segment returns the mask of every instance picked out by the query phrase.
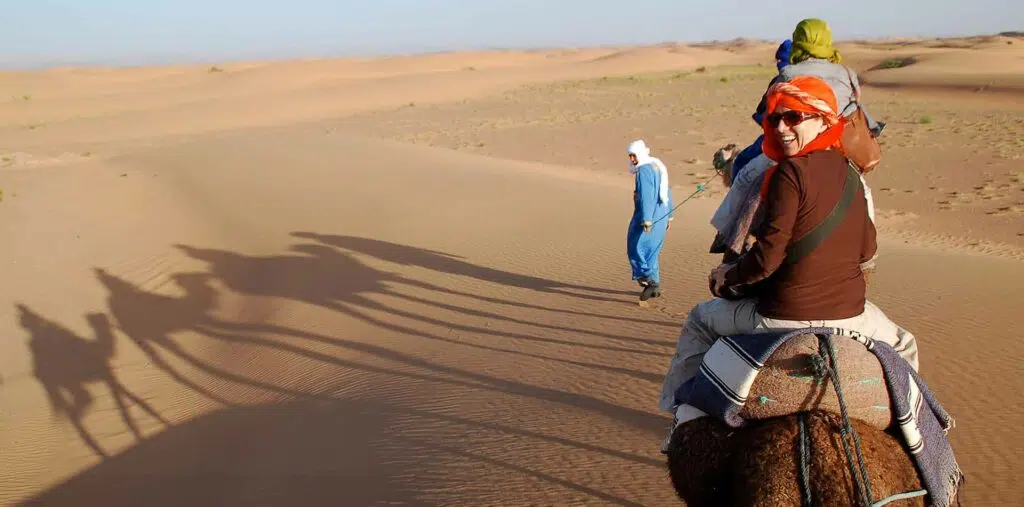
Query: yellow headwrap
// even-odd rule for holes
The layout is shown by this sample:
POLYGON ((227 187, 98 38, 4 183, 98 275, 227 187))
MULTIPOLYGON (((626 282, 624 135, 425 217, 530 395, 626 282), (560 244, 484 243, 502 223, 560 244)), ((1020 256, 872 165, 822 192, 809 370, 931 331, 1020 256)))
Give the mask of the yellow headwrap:
POLYGON ((820 19, 808 18, 798 23, 792 35, 792 49, 789 63, 797 63, 812 57, 826 59, 837 64, 841 62, 841 57, 838 51, 833 47, 831 30, 826 22, 820 19))

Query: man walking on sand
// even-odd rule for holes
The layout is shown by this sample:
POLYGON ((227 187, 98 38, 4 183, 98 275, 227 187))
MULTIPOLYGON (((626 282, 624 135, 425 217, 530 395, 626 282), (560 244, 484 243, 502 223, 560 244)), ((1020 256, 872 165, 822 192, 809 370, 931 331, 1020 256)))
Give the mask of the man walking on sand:
POLYGON ((635 176, 634 199, 634 209, 627 232, 627 254, 632 270, 632 279, 638 282, 642 289, 639 301, 644 305, 648 299, 661 296, 659 257, 667 231, 673 218, 671 190, 669 186, 667 169, 662 161, 650 155, 650 150, 643 140, 636 140, 630 144, 627 151, 631 163, 630 170, 635 176))

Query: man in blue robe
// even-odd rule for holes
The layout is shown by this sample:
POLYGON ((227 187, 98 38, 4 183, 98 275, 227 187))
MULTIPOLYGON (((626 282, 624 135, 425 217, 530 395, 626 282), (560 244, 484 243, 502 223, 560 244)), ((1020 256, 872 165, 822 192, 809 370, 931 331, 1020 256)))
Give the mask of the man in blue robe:
POLYGON ((673 204, 666 167, 660 160, 650 155, 650 150, 642 139, 629 144, 628 152, 631 163, 630 171, 635 174, 634 203, 634 211, 630 221, 627 233, 627 254, 632 270, 632 279, 637 281, 643 289, 640 298, 641 303, 661 295, 659 257, 667 231, 673 218, 673 204))

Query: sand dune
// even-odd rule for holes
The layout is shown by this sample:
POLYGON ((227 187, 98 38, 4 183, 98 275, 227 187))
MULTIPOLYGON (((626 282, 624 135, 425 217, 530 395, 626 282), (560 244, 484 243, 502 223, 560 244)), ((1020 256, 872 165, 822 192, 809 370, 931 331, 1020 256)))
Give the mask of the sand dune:
POLYGON ((310 61, 215 66, 183 66, 168 70, 134 69, 0 73, 0 102, 8 105, 0 115, 0 132, 14 138, 15 144, 44 144, 71 138, 93 143, 133 136, 173 135, 225 129, 286 124, 393 107, 461 100, 539 82, 662 71, 733 62, 753 62, 753 54, 741 57, 728 52, 706 49, 641 48, 578 53, 501 53, 431 55, 423 57, 399 57, 364 61, 310 61), (153 118, 162 120, 140 132, 153 118))
POLYGON ((875 86, 914 88, 934 90, 953 90, 1024 93, 1024 74, 1020 70, 1024 64, 1024 40, 1015 41, 1009 38, 1001 38, 987 43, 978 43, 962 48, 907 47, 892 51, 891 56, 874 64, 864 75, 865 82, 875 86))
MULTIPOLYGON (((664 297, 647 309, 636 306, 622 241, 632 202, 623 149, 631 139, 644 136, 668 164, 678 200, 714 176, 708 161, 716 147, 756 136, 749 114, 772 73, 771 44, 745 41, 706 46, 574 49, 286 62, 248 62, 152 69, 68 69, 0 75, 0 133, 5 139, 0 166, 0 264, 6 266, 0 313, 0 475, 1 505, 678 505, 657 447, 670 421, 655 409, 662 376, 686 311, 706 294, 710 216, 723 192, 715 183, 681 208, 663 257, 664 297)), ((968 478, 963 500, 970 505, 1018 505, 1024 496, 1013 475, 1024 448, 1013 435, 1021 411, 1001 401, 1023 381, 1017 364, 1024 351, 1010 316, 1024 301, 1023 179, 1024 110, 1009 92, 934 92, 921 88, 867 89, 871 112, 888 121, 885 163, 869 177, 879 209, 882 256, 869 296, 919 338, 924 377, 958 422, 950 437, 968 478)), ((918 41, 893 48, 857 43, 844 52, 859 70, 904 54, 918 59, 906 68, 864 72, 868 82, 887 75, 939 83, 995 72, 1018 55, 1019 43, 937 48, 918 41)))

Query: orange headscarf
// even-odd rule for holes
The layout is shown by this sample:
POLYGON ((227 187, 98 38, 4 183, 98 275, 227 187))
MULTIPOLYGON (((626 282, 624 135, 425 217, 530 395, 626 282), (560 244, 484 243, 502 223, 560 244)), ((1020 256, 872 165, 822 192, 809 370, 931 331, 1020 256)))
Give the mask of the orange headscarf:
MULTIPOLYGON (((825 124, 828 128, 793 156, 799 156, 815 151, 832 148, 841 149, 840 141, 844 128, 844 124, 837 113, 837 101, 834 93, 829 85, 821 79, 813 76, 798 76, 787 82, 777 82, 767 91, 766 112, 762 124, 764 135, 762 146, 763 153, 769 158, 777 163, 791 157, 785 156, 780 143, 776 129, 769 127, 767 117, 780 106, 805 113, 820 114, 825 124)), ((762 199, 766 196, 769 181, 777 166, 767 169, 761 192, 762 199)))

